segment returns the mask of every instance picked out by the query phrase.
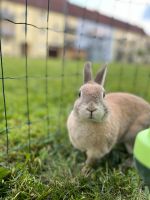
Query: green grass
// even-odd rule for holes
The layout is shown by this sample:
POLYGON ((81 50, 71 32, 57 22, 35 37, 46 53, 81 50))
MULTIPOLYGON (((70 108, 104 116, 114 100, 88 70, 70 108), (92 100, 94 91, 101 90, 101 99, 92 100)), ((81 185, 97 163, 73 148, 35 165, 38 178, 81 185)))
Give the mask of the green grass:
MULTIPOLYGON (((7 157, 6 152, 6 141, 5 124, 3 102, 3 95, 0 96, 0 160, 2 167, 0 169, 0 195, 1 199, 84 199, 96 199, 109 200, 114 199, 118 200, 127 199, 138 200, 146 199, 146 193, 143 188, 143 184, 134 168, 124 170, 119 166, 127 157, 127 155, 122 147, 117 147, 109 155, 104 158, 98 168, 88 177, 83 177, 80 172, 81 166, 85 159, 84 155, 73 148, 69 141, 66 126, 66 122, 67 116, 73 105, 73 103, 77 95, 79 86, 82 84, 82 74, 83 62, 71 61, 66 60, 63 72, 61 60, 48 60, 48 103, 50 118, 50 124, 47 128, 47 111, 45 101, 45 59, 28 59, 28 65, 29 103, 31 126, 30 140, 31 146, 31 155, 28 148, 29 140, 27 120, 26 89, 25 84, 25 60, 22 58, 3 58, 4 72, 4 77, 17 77, 14 79, 5 79, 5 93, 6 97, 7 113, 9 132, 9 153, 7 157)), ((106 91, 119 91, 117 90, 132 92, 144 97, 145 99, 150 100, 149 83, 150 85, 150 66, 131 65, 123 63, 112 63, 109 67, 106 86, 106 91)), ((93 66, 95 72, 99 69, 99 64, 93 66)), ((2 84, 0 81, 0 88, 2 88, 2 84)))

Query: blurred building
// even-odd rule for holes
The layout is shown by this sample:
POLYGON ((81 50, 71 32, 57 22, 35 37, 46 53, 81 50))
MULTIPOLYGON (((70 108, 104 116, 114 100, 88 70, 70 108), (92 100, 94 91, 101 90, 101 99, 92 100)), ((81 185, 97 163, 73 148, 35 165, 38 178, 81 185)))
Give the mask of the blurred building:
POLYGON ((70 3, 65 0, 50 0, 49 13, 47 16, 48 7, 48 0, 28 0, 27 19, 27 23, 30 24, 27 28, 27 39, 25 43, 25 25, 21 23, 25 23, 25 0, 2 0, 1 4, 0 15, 1 31, 0 33, 2 37, 3 47, 3 54, 11 56, 23 56, 27 50, 28 56, 35 57, 41 57, 45 56, 47 50, 48 56, 57 57, 62 55, 64 47, 65 47, 66 58, 85 58, 92 61, 108 61, 115 60, 138 61, 144 51, 145 45, 148 44, 149 38, 141 28, 101 14, 95 11, 88 10, 70 3), (46 31, 47 24, 49 28, 48 35, 48 49, 46 49, 46 39, 47 29, 46 31), (47 22, 47 18, 48 16, 48 25, 47 22))

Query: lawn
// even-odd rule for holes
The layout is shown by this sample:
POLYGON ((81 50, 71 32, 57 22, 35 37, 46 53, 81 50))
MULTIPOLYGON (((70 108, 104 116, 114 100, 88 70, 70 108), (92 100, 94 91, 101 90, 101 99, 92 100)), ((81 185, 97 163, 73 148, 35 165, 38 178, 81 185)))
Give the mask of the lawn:
MULTIPOLYGON (((69 141, 66 126, 66 122, 67 116, 71 109, 78 92, 79 87, 82 83, 82 74, 83 62, 66 60, 63 64, 62 60, 48 60, 48 75, 46 79, 45 68, 46 64, 44 59, 28 59, 28 86, 30 129, 30 136, 28 131, 27 114, 27 100, 25 70, 25 58, 5 58, 4 56, 3 60, 6 103, 8 126, 8 155, 6 154, 7 150, 7 136, 5 132, 5 122, 3 102, 3 97, 1 92, 0 101, 0 182, 0 199, 37 199, 41 200, 50 199, 80 199, 111 200, 111 199, 122 200, 133 199, 138 200, 147 199, 143 184, 137 172, 134 168, 122 169, 121 164, 128 156, 122 146, 118 146, 107 156, 103 159, 101 164, 95 169, 89 177, 85 177, 80 173, 81 166, 85 159, 84 155, 72 147, 69 141), (46 94, 46 80, 48 89, 46 94), (29 143, 31 148, 29 150, 29 143)), ((138 94, 148 100, 150 100, 150 94, 149 90, 150 80, 150 66, 146 65, 142 65, 121 63, 110 63, 109 66, 106 85, 106 91, 126 91, 138 94)), ((100 67, 99 64, 94 64, 93 68, 94 72, 100 67)), ((0 87, 2 91, 2 82, 0 82, 0 87)))

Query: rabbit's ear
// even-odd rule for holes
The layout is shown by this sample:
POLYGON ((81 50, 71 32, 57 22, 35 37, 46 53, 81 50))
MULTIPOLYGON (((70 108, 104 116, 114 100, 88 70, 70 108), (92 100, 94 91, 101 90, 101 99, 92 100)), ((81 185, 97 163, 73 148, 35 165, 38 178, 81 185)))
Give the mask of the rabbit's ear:
POLYGON ((91 62, 86 62, 84 66, 84 83, 86 83, 91 80, 92 80, 92 68, 91 70, 92 65, 91 62))
POLYGON ((97 74, 95 79, 95 83, 96 82, 101 85, 104 86, 106 76, 107 72, 107 65, 105 65, 97 74))

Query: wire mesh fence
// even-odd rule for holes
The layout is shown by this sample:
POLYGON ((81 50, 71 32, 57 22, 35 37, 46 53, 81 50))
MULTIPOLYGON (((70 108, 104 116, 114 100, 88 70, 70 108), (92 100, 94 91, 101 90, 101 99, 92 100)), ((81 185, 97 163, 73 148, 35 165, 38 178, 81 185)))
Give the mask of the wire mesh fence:
MULTIPOLYGON (((12 25, 14 30, 21 26, 21 30, 22 54, 18 54, 19 58, 15 58, 15 52, 12 53, 13 58, 9 58, 5 52, 4 54, 5 45, 11 42, 10 37, 4 38, 8 34, 1 31, 0 46, 1 68, 1 89, 2 91, 0 99, 1 103, 0 114, 1 121, 0 128, 0 140, 1 158, 16 150, 31 152, 34 144, 50 141, 52 136, 59 135, 66 133, 65 127, 67 115, 75 98, 76 92, 82 83, 82 65, 85 60, 92 60, 96 63, 100 60, 101 63, 108 62, 110 66, 106 85, 107 91, 127 91, 135 93, 147 99, 150 99, 149 84, 150 86, 150 68, 147 56, 150 44, 149 38, 142 29, 134 25, 116 20, 115 16, 109 17, 104 16, 95 11, 89 11, 86 7, 82 8, 75 6, 66 1, 61 1, 62 4, 57 11, 57 1, 49 0, 42 2, 41 7, 35 8, 34 13, 38 10, 42 20, 43 26, 38 25, 38 20, 32 23, 31 10, 36 5, 35 1, 24 0, 19 5, 24 9, 21 15, 24 20, 19 21, 1 14, 1 30, 3 30, 6 22, 8 26, 12 25), (36 46, 33 51, 42 51, 45 53, 37 59, 32 58, 35 52, 29 53, 28 43, 36 40, 36 46), (51 23, 56 20, 54 12, 59 19, 52 28, 51 23), (60 52, 57 51, 59 41, 61 39, 60 52), (30 31, 33 31, 35 38, 31 38, 30 31), (60 58, 54 59, 48 56, 56 57, 58 53, 60 58), (55 40, 55 46, 49 43, 55 40), (41 37, 36 37, 40 31, 41 37), (59 23, 61 28, 57 27, 59 23)), ((131 0, 128 3, 129 18, 131 15, 131 6, 134 2, 131 0)), ((114 13, 117 5, 118 1, 114 2, 114 13)), ((98 7, 101 8, 101 2, 99 1, 98 7)), ((94 70, 99 67, 97 63, 94 70)), ((17 0, 12 3, 17 4, 17 0)), ((14 41, 13 45, 16 45, 14 41)))

